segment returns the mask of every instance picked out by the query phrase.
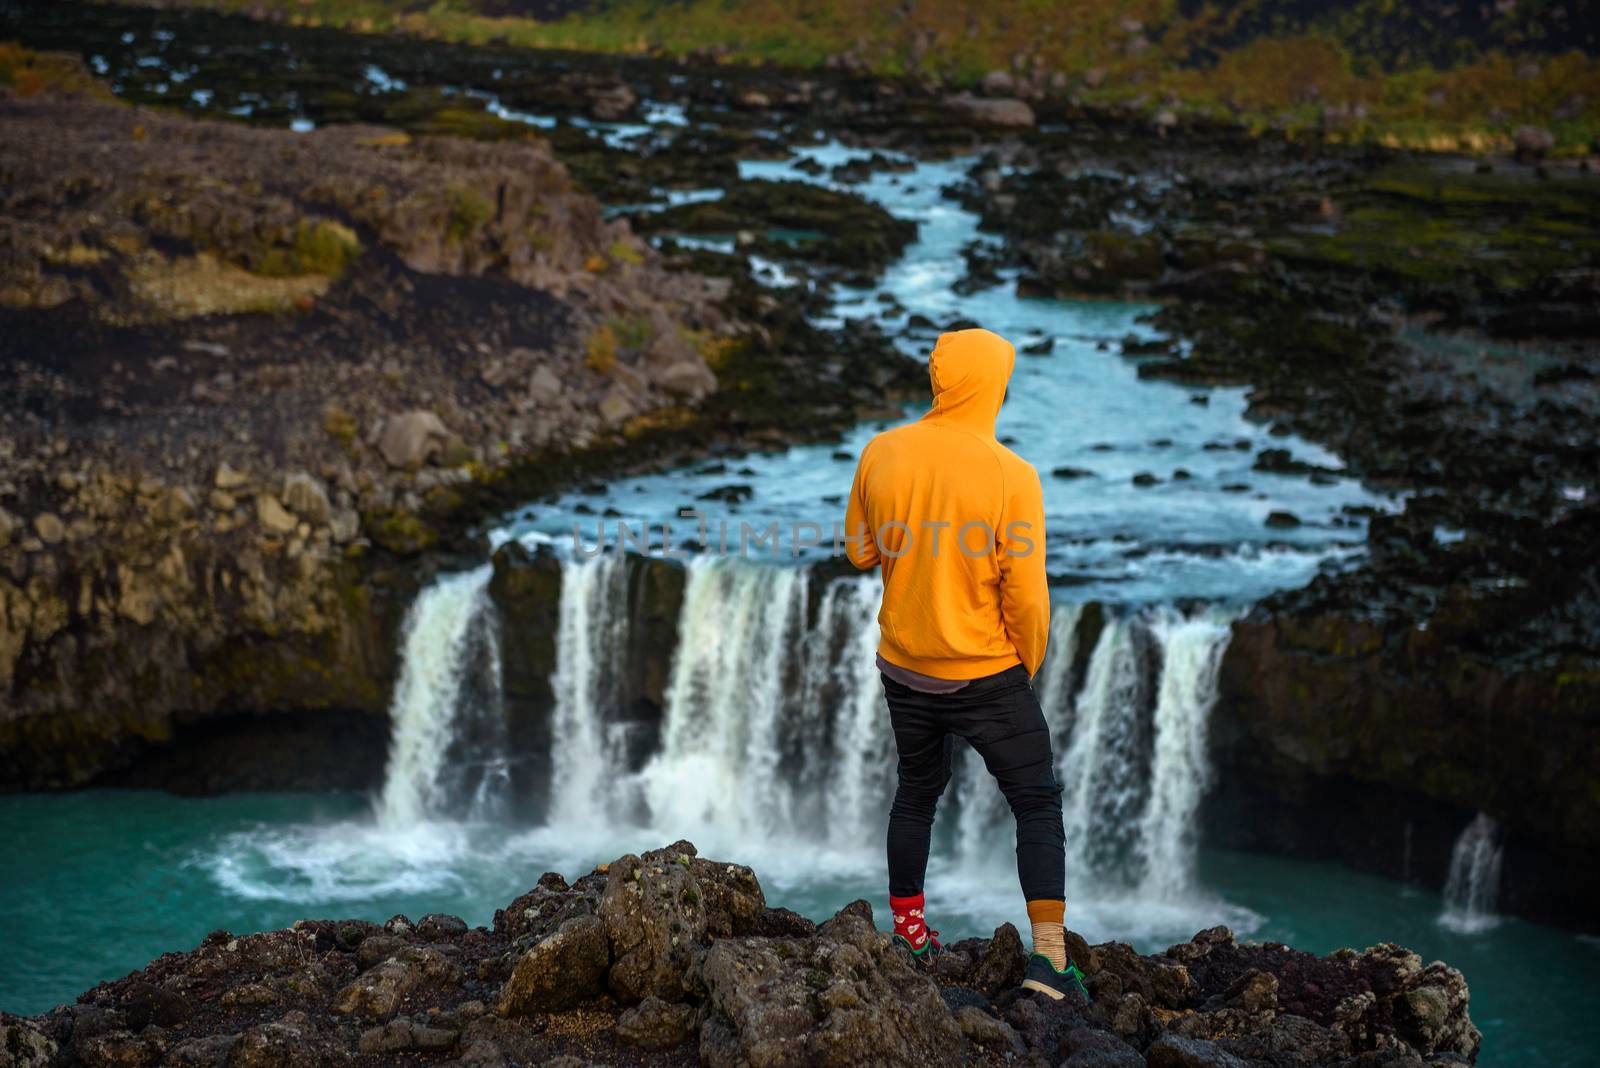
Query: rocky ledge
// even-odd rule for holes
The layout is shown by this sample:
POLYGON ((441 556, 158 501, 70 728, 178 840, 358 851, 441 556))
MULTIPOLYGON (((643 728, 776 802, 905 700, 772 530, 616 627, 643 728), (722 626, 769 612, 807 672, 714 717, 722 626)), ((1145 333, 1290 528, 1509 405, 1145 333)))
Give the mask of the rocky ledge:
POLYGON ((1013 925, 956 944, 929 969, 919 968, 875 926, 870 904, 856 900, 821 925, 768 905, 750 868, 702 858, 684 841, 638 856, 627 854, 571 883, 552 872, 494 916, 492 928, 470 928, 457 916, 393 917, 388 922, 301 920, 289 929, 242 936, 217 930, 192 952, 165 954, 140 971, 85 992, 76 1003, 33 1018, 1 1016, 0 1065, 272 1068, 403 1063, 471 1066, 633 1064, 737 1066, 1022 1064, 1087 1068, 1215 1068, 1471 1064, 1480 1044, 1461 973, 1392 944, 1316 957, 1283 945, 1240 943, 1222 926, 1149 956, 1116 942, 1092 946, 1068 933, 1094 1000, 1057 1002, 1019 989, 1026 953, 1013 925))

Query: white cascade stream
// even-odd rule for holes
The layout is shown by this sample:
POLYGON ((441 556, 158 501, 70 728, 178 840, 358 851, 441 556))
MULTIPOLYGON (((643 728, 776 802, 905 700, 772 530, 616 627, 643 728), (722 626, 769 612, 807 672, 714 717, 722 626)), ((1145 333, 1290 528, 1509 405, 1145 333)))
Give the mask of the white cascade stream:
POLYGON ((562 590, 557 638, 557 665, 553 676, 551 822, 577 827, 590 820, 606 820, 616 815, 605 788, 615 772, 618 755, 605 730, 604 711, 615 700, 628 627, 625 557, 609 552, 587 560, 568 558, 562 561, 562 590))
POLYGON ((1491 929, 1500 923, 1495 908, 1502 867, 1503 851, 1496 822, 1481 811, 1461 833, 1454 845, 1444 893, 1445 907, 1439 919, 1441 925, 1458 933, 1471 934, 1491 929))
MULTIPOLYGON (((858 863, 881 864, 882 837, 894 783, 895 747, 873 657, 880 586, 874 577, 817 580, 808 568, 706 556, 690 559, 658 745, 631 771, 612 727, 618 721, 630 629, 627 557, 608 554, 563 562, 551 731, 550 802, 544 832, 572 837, 625 828, 656 837, 686 837, 725 850, 747 850, 781 839, 858 863)), ((1189 615, 1164 606, 1124 615, 1105 613, 1083 669, 1075 668, 1085 613, 1080 604, 1061 603, 1052 614, 1052 650, 1037 685, 1056 748, 1067 836, 1069 891, 1111 886, 1153 902, 1184 900, 1194 894, 1195 814, 1207 782, 1206 729, 1228 631, 1228 616, 1208 609, 1189 615)), ((448 754, 464 752, 457 732, 484 720, 465 706, 471 694, 498 693, 498 685, 470 687, 466 677, 483 670, 475 650, 496 648, 486 609, 488 568, 444 579, 421 595, 407 620, 404 673, 395 697, 393 751, 380 814, 388 825, 484 812, 511 787, 507 776, 479 775, 471 803, 452 795, 448 754)), ((1014 840, 1009 810, 981 762, 963 745, 956 776, 943 804, 936 846, 960 872, 1009 868, 1014 840)), ((485 768, 513 766, 502 753, 485 768)))
MULTIPOLYGON (((460 798, 450 797, 448 763, 464 714, 498 720, 499 670, 498 642, 491 637, 486 644, 491 653, 489 700, 464 710, 469 679, 477 666, 473 662, 475 625, 489 619, 487 585, 493 568, 486 565, 471 571, 447 576, 421 592, 409 610, 404 627, 401 673, 391 705, 391 744, 385 784, 376 806, 379 825, 399 830, 437 816, 458 814, 460 798)), ((490 799, 475 791, 478 807, 486 806, 490 799)))

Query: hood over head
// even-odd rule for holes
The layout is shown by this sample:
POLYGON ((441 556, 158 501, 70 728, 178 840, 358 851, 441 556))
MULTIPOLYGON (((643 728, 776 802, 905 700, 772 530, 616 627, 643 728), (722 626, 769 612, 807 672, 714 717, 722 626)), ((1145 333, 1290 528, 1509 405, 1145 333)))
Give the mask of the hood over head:
POLYGON ((986 329, 974 328, 944 333, 939 336, 929 358, 929 369, 934 401, 932 410, 924 418, 949 419, 992 436, 994 428, 1015 362, 1015 348, 1010 341, 986 329))

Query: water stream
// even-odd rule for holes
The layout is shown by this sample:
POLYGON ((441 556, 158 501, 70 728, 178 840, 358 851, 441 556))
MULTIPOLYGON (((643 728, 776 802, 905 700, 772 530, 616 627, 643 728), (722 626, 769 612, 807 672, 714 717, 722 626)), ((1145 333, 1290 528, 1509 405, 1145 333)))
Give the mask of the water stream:
POLYGON ((1472 934, 1493 929, 1501 920, 1494 912, 1502 863, 1502 849, 1495 820, 1480 812, 1463 831, 1454 846, 1444 892, 1445 906, 1439 921, 1445 926, 1462 934, 1472 934))

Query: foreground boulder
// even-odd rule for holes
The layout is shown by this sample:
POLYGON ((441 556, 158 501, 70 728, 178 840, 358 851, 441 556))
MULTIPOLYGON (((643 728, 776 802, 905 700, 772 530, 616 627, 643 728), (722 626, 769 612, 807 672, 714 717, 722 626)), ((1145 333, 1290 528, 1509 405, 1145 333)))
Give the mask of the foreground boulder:
POLYGON ((991 938, 957 942, 932 972, 917 967, 876 927, 870 904, 857 900, 819 926, 767 904, 751 869, 699 858, 692 843, 680 842, 602 866, 571 884, 553 872, 495 916, 493 928, 471 928, 453 916, 395 917, 382 926, 364 921, 302 920, 290 929, 240 937, 219 930, 190 952, 165 954, 139 972, 88 991, 74 1004, 29 1019, 0 1014, 0 1066, 182 1065, 209 1068, 407 1063, 465 1066, 699 1063, 719 1068, 831 1065, 1069 1065, 1073 1068, 1233 1068, 1471 1064, 1480 1045, 1461 973, 1392 944, 1318 957, 1277 944, 1240 944, 1221 926, 1148 957, 1119 942, 1090 946, 1068 933, 1094 1002, 1054 1002, 1015 986, 1021 939, 1008 925, 991 938))

